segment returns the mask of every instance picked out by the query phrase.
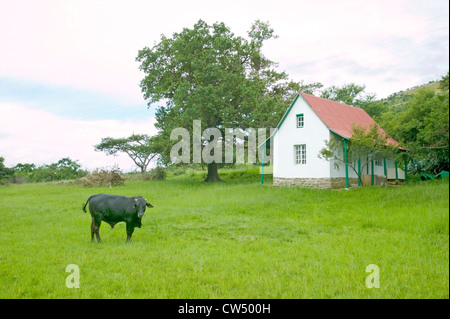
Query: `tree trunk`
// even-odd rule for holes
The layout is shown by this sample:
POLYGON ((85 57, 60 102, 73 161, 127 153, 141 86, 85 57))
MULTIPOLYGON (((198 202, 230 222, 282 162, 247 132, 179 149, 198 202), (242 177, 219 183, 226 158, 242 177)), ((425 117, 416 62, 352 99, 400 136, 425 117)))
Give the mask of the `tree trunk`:
POLYGON ((205 178, 204 182, 222 182, 222 180, 219 176, 218 171, 218 167, 217 163, 213 162, 209 164, 207 164, 208 169, 208 173, 206 179, 205 178))

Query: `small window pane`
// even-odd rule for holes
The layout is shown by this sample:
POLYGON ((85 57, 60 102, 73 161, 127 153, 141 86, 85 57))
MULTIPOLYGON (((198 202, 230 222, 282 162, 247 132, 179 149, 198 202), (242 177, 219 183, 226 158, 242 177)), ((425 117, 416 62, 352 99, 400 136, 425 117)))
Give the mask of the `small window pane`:
POLYGON ((295 150, 295 163, 298 164, 306 164, 306 145, 302 144, 304 145, 295 145, 294 152, 295 150))
POLYGON ((297 117, 297 128, 302 128, 304 125, 304 115, 302 114, 298 114, 297 117))

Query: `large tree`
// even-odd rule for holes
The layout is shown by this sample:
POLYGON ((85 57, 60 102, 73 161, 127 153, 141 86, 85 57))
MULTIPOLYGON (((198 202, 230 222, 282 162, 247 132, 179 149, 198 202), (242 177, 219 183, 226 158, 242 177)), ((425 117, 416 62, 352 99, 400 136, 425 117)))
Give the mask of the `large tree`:
MULTIPOLYGON (((187 28, 169 38, 162 35, 161 40, 152 47, 140 50, 136 59, 141 63, 140 69, 146 74, 140 85, 149 106, 159 102, 165 102, 156 109, 157 128, 166 144, 166 151, 176 142, 169 139, 172 130, 179 127, 187 129, 192 137, 193 127, 193 120, 201 120, 201 130, 208 128, 219 129, 223 137, 225 128, 239 128, 243 130, 252 127, 274 127, 286 109, 286 101, 291 99, 302 85, 288 80, 286 73, 275 71, 276 64, 265 57, 262 53, 263 42, 276 38, 268 23, 256 21, 248 33, 248 39, 234 35, 224 23, 217 23, 210 25, 200 19, 191 30, 187 28)), ((208 173, 206 181, 219 181, 218 163, 214 161, 208 164, 208 173)), ((303 86, 311 91, 318 84, 303 86)), ((206 146, 209 140, 204 140, 201 145, 206 146)))
POLYGON ((344 84, 342 87, 332 86, 323 90, 321 93, 321 97, 357 107, 364 108, 372 102, 375 98, 375 94, 365 93, 366 86, 364 85, 361 86, 353 83, 348 84, 344 84))

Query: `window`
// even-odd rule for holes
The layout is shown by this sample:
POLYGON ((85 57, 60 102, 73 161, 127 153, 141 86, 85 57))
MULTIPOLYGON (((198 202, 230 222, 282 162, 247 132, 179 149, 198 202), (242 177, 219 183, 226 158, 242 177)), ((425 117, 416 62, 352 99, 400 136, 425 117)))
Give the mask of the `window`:
POLYGON ((302 145, 294 145, 295 160, 295 164, 306 164, 306 145, 304 144, 302 145))
POLYGON ((303 128, 304 126, 304 114, 297 114, 297 128, 303 128))
POLYGON ((375 161, 375 166, 382 166, 382 159, 378 158, 376 158, 375 161))

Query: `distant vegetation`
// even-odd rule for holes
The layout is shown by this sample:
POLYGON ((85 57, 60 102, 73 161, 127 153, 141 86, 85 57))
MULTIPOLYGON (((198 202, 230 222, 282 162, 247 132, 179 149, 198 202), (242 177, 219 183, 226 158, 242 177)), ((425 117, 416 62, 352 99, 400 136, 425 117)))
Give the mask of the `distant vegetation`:
POLYGON ((11 168, 4 167, 4 158, 0 156, 0 184, 7 182, 13 183, 34 182, 49 182, 53 181, 77 179, 86 176, 89 172, 81 169, 81 165, 76 161, 74 161, 69 158, 63 158, 55 163, 38 166, 32 163, 19 163, 11 168))
POLYGON ((411 160, 409 168, 411 173, 419 173, 424 172, 436 174, 443 170, 449 171, 449 72, 438 81, 431 82, 422 86, 413 88, 404 92, 395 93, 385 99, 373 102, 363 107, 388 134, 398 141, 406 149, 411 160))

